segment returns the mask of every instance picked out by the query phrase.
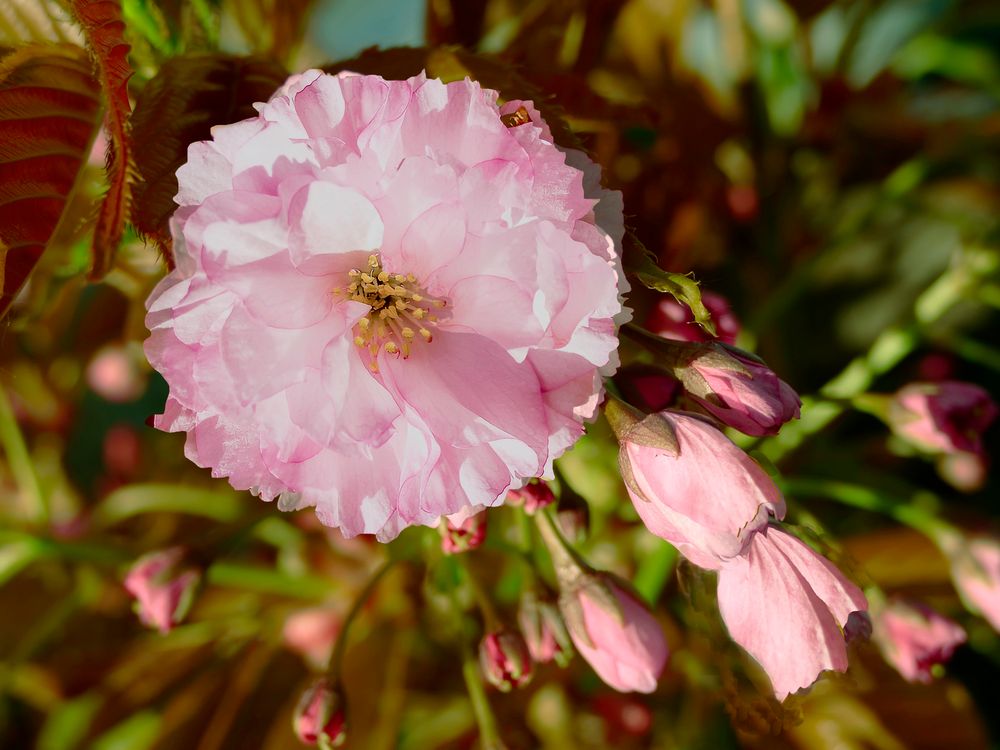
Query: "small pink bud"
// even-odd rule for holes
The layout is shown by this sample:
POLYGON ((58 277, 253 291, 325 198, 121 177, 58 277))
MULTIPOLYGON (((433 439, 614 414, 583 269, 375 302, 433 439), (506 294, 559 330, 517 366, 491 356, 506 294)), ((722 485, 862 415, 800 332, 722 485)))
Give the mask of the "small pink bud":
POLYGON ((998 412, 996 404, 985 390, 973 384, 953 381, 934 383, 911 383, 898 391, 890 404, 888 415, 889 425, 896 434, 923 450, 932 453, 951 453, 960 451, 974 453, 982 453, 982 434, 996 418, 998 412))
POLYGON ((564 590, 559 603, 571 638, 576 648, 606 684, 621 692, 653 692, 666 664, 669 651, 662 628, 642 601, 606 574, 588 574, 576 585, 564 590))
POLYGON ((572 543, 576 544, 585 540, 589 532, 590 514, 589 507, 586 501, 581 497, 564 489, 556 506, 555 519, 563 536, 572 543))
POLYGON ((593 701, 593 707, 605 720, 607 727, 607 738, 612 747, 617 746, 624 739, 631 737, 641 737, 648 734, 653 724, 653 713, 648 706, 635 696, 615 694, 599 694, 593 701))
POLYGON ((942 454, 935 463, 939 476, 954 488, 962 492, 971 493, 976 492, 983 488, 988 478, 989 468, 989 459, 984 453, 976 453, 961 451, 942 454))
POLYGON ((507 495, 507 503, 516 507, 522 507, 531 516, 538 510, 555 502, 556 498, 549 486, 544 480, 538 479, 530 482, 520 489, 510 490, 507 495))
POLYGON ((476 549, 485 541, 487 530, 487 520, 485 511, 471 512, 465 510, 447 517, 441 527, 442 539, 442 550, 447 554, 456 554, 476 549))
POLYGON ((759 360, 747 353, 730 346, 717 345, 691 360, 686 368, 679 368, 678 375, 690 397, 704 410, 723 423, 748 435, 763 436, 776 434, 784 423, 799 416, 801 403, 795 391, 759 360))
POLYGON ((755 530, 766 526, 771 516, 783 518, 786 505, 779 490, 759 465, 703 417, 685 413, 665 411, 644 418, 635 424, 616 431, 621 442, 619 460, 622 476, 637 513, 650 531, 671 543, 692 562, 704 568, 715 569, 724 561, 740 554, 755 530), (667 439, 668 433, 673 437, 673 447, 667 439))
POLYGON ((966 635, 961 626, 922 603, 895 599, 876 611, 874 619, 874 637, 887 661, 908 681, 927 683, 933 679, 932 669, 936 666, 947 662, 956 648, 966 640, 966 635))
POLYGON ((288 648, 303 656, 311 663, 317 666, 324 664, 328 659, 341 628, 341 619, 338 613, 326 606, 296 611, 285 620, 283 631, 283 639, 288 648))
POLYGON ((140 558, 133 564, 124 581, 125 588, 135 599, 135 605, 140 618, 145 625, 156 628, 162 633, 168 632, 185 617, 193 601, 194 594, 200 581, 200 574, 194 569, 180 570, 184 554, 183 548, 176 547, 151 553, 140 558))
POLYGON ((479 656, 482 671, 486 680, 503 692, 526 685, 533 677, 533 667, 531 655, 524 638, 517 631, 499 630, 486 635, 480 643, 479 656))
POLYGON ((319 744, 322 749, 342 746, 346 740, 346 725, 344 701, 341 691, 333 687, 326 678, 321 678, 303 693, 295 712, 293 723, 295 734, 302 743, 309 745, 319 744))
MULTIPOLYGON (((664 295, 649 315, 644 326, 648 330, 665 338, 691 342, 704 342, 712 340, 711 336, 695 322, 694 316, 688 307, 678 302, 670 295, 664 295)), ((718 340, 730 344, 734 343, 739 333, 741 326, 726 299, 720 295, 709 291, 702 291, 702 301, 710 314, 716 330, 718 340)))
POLYGON ((996 630, 1000 633, 1000 540, 990 537, 981 537, 970 541, 962 537, 956 537, 945 543, 944 548, 951 562, 951 574, 955 585, 969 609, 983 616, 996 630))
POLYGON ((522 598, 518 616, 518 622, 533 661, 540 664, 554 661, 560 666, 566 667, 572 656, 572 647, 569 635, 560 613, 555 603, 543 598, 539 598, 535 592, 529 590, 522 598))

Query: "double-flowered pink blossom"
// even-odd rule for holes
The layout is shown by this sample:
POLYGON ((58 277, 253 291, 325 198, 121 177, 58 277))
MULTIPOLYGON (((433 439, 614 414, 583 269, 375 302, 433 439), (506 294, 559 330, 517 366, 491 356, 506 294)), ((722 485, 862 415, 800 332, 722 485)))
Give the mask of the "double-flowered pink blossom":
POLYGON ((974 384, 955 381, 944 381, 936 383, 912 383, 899 390, 891 400, 888 415, 890 425, 895 433, 928 453, 953 453, 957 452, 982 453, 982 434, 996 418, 998 413, 997 405, 985 390, 974 384))
POLYGON ((148 298, 146 355, 171 386, 165 410, 154 422, 162 430, 187 432, 187 457, 287 510, 314 506, 320 520, 349 534, 374 533, 385 541, 412 524, 431 524, 462 509, 495 505, 527 478, 551 474, 552 461, 578 439, 602 397, 601 375, 613 372, 626 283, 620 269, 621 196, 600 188, 600 171, 584 154, 555 147, 548 127, 529 101, 497 105, 497 93, 468 80, 446 84, 422 75, 400 82, 375 76, 308 72, 292 77, 252 119, 213 129, 213 140, 192 144, 179 176, 178 208, 171 222, 177 267, 148 298))
POLYGON ((800 689, 810 686, 824 670, 846 671, 848 663, 845 629, 852 614, 868 610, 864 594, 832 564, 798 539, 773 526, 764 528, 753 534, 745 554, 728 561, 719 569, 717 590, 720 613, 733 640, 745 649, 764 669, 779 700, 800 689))
POLYGON ((948 661, 956 648, 966 641, 966 634, 961 626, 922 603, 900 599, 894 599, 877 608, 874 619, 874 637, 887 661, 908 681, 928 683, 933 679, 932 668, 948 661))

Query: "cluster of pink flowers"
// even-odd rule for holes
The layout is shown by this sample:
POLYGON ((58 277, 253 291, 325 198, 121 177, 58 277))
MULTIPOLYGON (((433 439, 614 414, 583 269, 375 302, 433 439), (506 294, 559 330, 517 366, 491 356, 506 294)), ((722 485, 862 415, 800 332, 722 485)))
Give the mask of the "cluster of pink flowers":
MULTIPOLYGON (((559 533, 585 526, 583 509, 536 477, 553 478, 553 462, 577 440, 602 403, 604 378, 616 372, 619 328, 629 317, 621 258, 622 197, 600 187, 600 171, 582 152, 560 149, 531 101, 498 104, 497 94, 469 80, 446 84, 421 75, 405 81, 310 71, 293 77, 249 120, 213 129, 213 140, 193 144, 179 173, 179 207, 172 221, 177 267, 149 297, 147 356, 168 382, 171 392, 157 428, 185 432, 188 458, 286 510, 313 506, 323 524, 389 541, 408 525, 438 525, 448 555, 477 548, 486 541, 486 508, 506 501, 538 517, 557 568, 559 600, 526 593, 519 616, 521 630, 493 629, 481 641, 480 661, 485 678, 504 691, 529 682, 534 662, 567 661, 574 646, 609 686, 621 691, 653 692, 670 653, 662 626, 628 585, 583 563, 559 533)), ((823 671, 847 669, 847 641, 867 618, 867 598, 835 565, 781 526, 786 502, 771 477, 721 431, 725 426, 754 437, 773 435, 799 414, 800 400, 793 389, 753 355, 733 347, 740 325, 723 298, 706 293, 719 333, 712 339, 694 324, 690 311, 670 299, 659 302, 646 325, 672 355, 664 367, 642 365, 619 374, 621 393, 651 414, 612 399, 605 411, 620 443, 619 466, 636 511, 649 531, 671 543, 691 564, 717 574, 719 611, 731 635, 764 669, 779 700, 813 683, 823 671)), ((889 419, 896 432, 929 452, 982 454, 978 435, 997 413, 990 399, 970 385, 912 385, 896 394, 889 419)), ((880 610, 875 634, 897 668, 910 679, 922 679, 965 637, 960 628, 920 608, 880 610)), ((175 622, 191 578, 151 587, 161 568, 143 562, 126 582, 152 623, 165 630, 175 622)), ((343 736, 343 712, 336 690, 321 682, 305 700, 296 720, 300 737, 343 736)), ((1000 554, 992 547, 975 556, 974 574, 957 577, 967 598, 997 626, 1000 554)), ((288 641, 317 660, 328 651, 337 624, 316 643, 298 633, 317 630, 312 615, 288 622, 288 641)))

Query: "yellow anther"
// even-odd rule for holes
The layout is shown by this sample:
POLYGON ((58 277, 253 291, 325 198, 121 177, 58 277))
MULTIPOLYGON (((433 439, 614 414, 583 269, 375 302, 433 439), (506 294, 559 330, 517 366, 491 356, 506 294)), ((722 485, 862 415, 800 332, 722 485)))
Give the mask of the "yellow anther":
POLYGON ((384 345, 384 349, 387 353, 391 354, 395 354, 399 352, 399 348, 394 342, 390 341, 384 345))
POLYGON ((429 342, 432 338, 431 331, 425 328, 421 328, 419 332, 422 337, 429 342))
POLYGON ((415 338, 415 333, 412 328, 405 327, 401 329, 401 334, 404 340, 411 340, 415 338))

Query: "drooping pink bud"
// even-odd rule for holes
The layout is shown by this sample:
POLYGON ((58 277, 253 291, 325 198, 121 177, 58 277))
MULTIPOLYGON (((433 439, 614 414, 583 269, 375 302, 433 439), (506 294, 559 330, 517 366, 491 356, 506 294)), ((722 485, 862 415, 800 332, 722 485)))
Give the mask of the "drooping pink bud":
POLYGON ((667 411, 639 417, 630 425, 615 416, 616 402, 609 402, 606 412, 620 440, 619 461, 622 475, 636 511, 649 530, 672 544, 694 564, 713 570, 724 561, 740 554, 755 531, 766 526, 770 517, 783 518, 786 504, 776 485, 757 463, 705 419, 697 415, 667 411))
POLYGON ((530 482, 519 489, 508 491, 506 502, 516 507, 522 507, 531 516, 538 510, 555 502, 556 498, 550 487, 544 480, 538 479, 530 482))
POLYGON ((932 670, 935 666, 946 663, 951 657, 956 647, 962 644, 966 639, 965 631, 961 626, 922 603, 895 599, 877 609, 873 619, 875 639, 887 661, 905 678, 911 682, 929 683, 933 677, 932 670))
POLYGON ((282 633, 285 644, 293 651, 300 654, 316 667, 326 663, 332 651, 333 645, 340 631, 341 618, 338 613, 328 607, 318 607, 296 611, 285 620, 282 633))
POLYGON ((487 530, 487 523, 486 512, 481 510, 477 512, 468 509, 446 517, 444 524, 440 527, 442 535, 442 550, 447 554, 456 554, 476 549, 485 541, 487 530))
POLYGON ((343 696, 340 690, 332 686, 326 678, 320 678, 305 691, 300 699, 293 718, 293 727, 296 735, 301 742, 308 745, 319 744, 322 748, 339 747, 346 741, 346 714, 343 696))
MULTIPOLYGON (((644 327, 654 333, 668 339, 693 342, 703 342, 712 340, 711 336, 697 324, 690 309, 669 295, 663 295, 655 307, 648 316, 644 327)), ((701 298, 714 323, 718 340, 728 344, 734 343, 739 333, 741 325, 726 299, 720 295, 709 291, 702 291, 701 298)))
POLYGON ((951 573, 954 584, 970 610, 982 616, 1000 633, 1000 540, 989 537, 983 537, 971 540, 956 536, 943 546, 951 562, 951 573))
POLYGON ((132 401, 141 396, 146 386, 145 378, 139 367, 138 357, 131 354, 127 347, 115 345, 108 345, 99 350, 87 365, 86 374, 87 383, 99 396, 111 402, 122 403, 132 401))
POLYGON ((761 361, 748 353, 730 346, 714 345, 693 358, 686 367, 680 367, 676 371, 688 394, 701 408, 723 423, 747 435, 764 436, 777 434, 783 424, 799 417, 801 402, 796 392, 761 361))
POLYGON ((563 590, 559 602, 569 633, 576 648, 606 684, 620 692, 653 692, 666 665, 669 649, 662 628, 646 606, 639 598, 607 574, 590 574, 583 577, 574 585, 563 590))
POLYGON ((555 602, 540 597, 530 589, 522 597, 518 615, 518 622, 533 661, 540 664, 554 661, 559 665, 565 667, 572 657, 573 650, 568 632, 555 602))
POLYGON ((846 671, 848 664, 845 630, 852 613, 868 610, 864 594, 830 562, 799 540, 776 527, 766 527, 753 534, 745 553, 728 561, 719 571, 717 594, 720 612, 732 638, 758 662, 770 678, 776 697, 781 700, 791 693, 811 685, 824 670, 846 671))
POLYGON ((971 493, 979 491, 985 484, 988 478, 989 470, 989 459, 985 453, 977 453, 961 451, 939 455, 936 464, 936 468, 940 477, 954 488, 962 492, 971 493))
POLYGON ((590 513, 589 506, 585 500, 574 492, 569 492, 564 487, 557 504, 554 516, 560 530, 566 539, 575 544, 583 541, 589 533, 590 513))
POLYGON ((890 427, 898 435, 928 453, 982 452, 982 435, 998 415, 997 405, 985 390, 973 384, 954 381, 934 383, 912 383, 899 390, 890 402, 888 417, 890 427))
POLYGON ((136 610, 143 624, 157 629, 162 633, 167 633, 185 617, 193 601, 194 595, 200 580, 200 574, 193 569, 182 570, 184 551, 180 546, 150 553, 140 558, 133 564, 125 578, 124 587, 134 597, 136 610))
POLYGON ((501 691, 508 692, 512 689, 521 687, 529 683, 533 675, 533 667, 531 655, 525 639, 517 631, 502 629, 487 634, 480 643, 479 652, 480 665, 485 679, 501 691))

